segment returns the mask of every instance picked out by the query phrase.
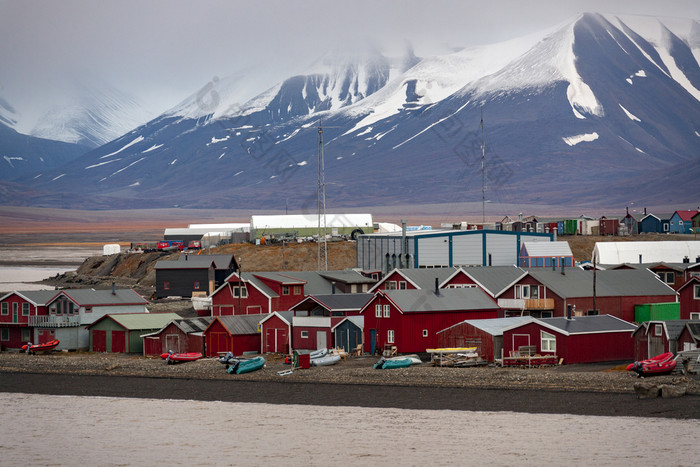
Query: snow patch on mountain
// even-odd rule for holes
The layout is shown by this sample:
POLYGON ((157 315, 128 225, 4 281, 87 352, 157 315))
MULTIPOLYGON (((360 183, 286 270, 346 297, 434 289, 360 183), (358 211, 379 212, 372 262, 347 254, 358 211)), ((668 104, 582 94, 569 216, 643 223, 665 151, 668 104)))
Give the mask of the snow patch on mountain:
POLYGON ((597 140, 599 136, 597 132, 586 134, 581 134, 573 136, 567 137, 563 137, 562 139, 566 144, 570 146, 574 146, 582 142, 589 142, 597 140))
POLYGON ((102 159, 115 155, 136 144, 144 140, 144 136, 139 136, 133 140, 122 147, 118 150, 108 154, 100 157, 100 159, 102 159))
POLYGON ((141 152, 143 153, 147 153, 155 150, 165 145, 163 144, 154 144, 154 145, 147 149, 141 152))
POLYGON ((627 116, 630 119, 634 121, 641 122, 641 120, 630 112, 623 106, 620 104, 618 104, 627 116))

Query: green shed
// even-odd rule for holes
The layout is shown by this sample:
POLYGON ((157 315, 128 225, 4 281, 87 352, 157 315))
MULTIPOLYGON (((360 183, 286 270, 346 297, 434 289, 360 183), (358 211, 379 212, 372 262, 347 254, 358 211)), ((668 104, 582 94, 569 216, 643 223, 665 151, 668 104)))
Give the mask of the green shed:
POLYGON ((125 314, 107 314, 87 327, 89 334, 89 350, 95 352, 132 353, 143 354, 143 341, 141 335, 160 330, 172 320, 181 318, 177 313, 129 313, 125 314))
POLYGON ((680 320, 680 302, 666 302, 664 303, 655 303, 635 305, 635 320, 637 323, 641 323, 649 321, 659 321, 680 320))

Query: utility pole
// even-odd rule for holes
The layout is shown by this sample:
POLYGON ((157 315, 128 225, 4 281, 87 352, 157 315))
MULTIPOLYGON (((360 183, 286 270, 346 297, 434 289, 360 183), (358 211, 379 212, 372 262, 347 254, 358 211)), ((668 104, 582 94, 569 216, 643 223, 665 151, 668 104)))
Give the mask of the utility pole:
POLYGON ((318 134, 319 136, 318 163, 318 256, 318 271, 325 271, 328 269, 327 260, 326 223, 326 211, 325 188, 325 173, 323 147, 323 131, 321 121, 319 118, 318 134))
POLYGON ((484 129, 483 118, 483 105, 481 108, 481 119, 480 123, 481 131, 482 142, 481 146, 482 152, 482 158, 481 162, 482 166, 482 223, 486 224, 485 223, 485 199, 486 179, 485 150, 484 129))

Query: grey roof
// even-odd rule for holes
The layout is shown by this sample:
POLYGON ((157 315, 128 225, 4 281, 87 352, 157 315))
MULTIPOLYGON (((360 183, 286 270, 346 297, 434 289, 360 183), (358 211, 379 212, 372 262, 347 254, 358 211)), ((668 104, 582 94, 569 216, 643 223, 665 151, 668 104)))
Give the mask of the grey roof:
MULTIPOLYGON (((433 290, 435 286, 435 279, 438 278, 438 283, 442 283, 453 274, 455 273, 456 269, 454 268, 420 268, 418 269, 398 269, 396 270, 406 277, 421 289, 433 290)), ((391 273, 384 277, 388 277, 391 273)))
POLYGON ((567 241, 558 241, 554 242, 544 241, 527 241, 522 244, 521 249, 525 249, 529 256, 533 256, 537 257, 544 256, 573 256, 569 245, 567 241))
POLYGON ((438 333, 446 331, 456 326, 458 326, 464 323, 468 324, 489 334, 495 336, 501 336, 504 329, 532 321, 531 316, 517 316, 515 317, 511 317, 488 319, 475 319, 465 320, 461 322, 440 331, 438 333))
POLYGON ((439 295, 436 295, 433 290, 423 290, 419 289, 405 290, 392 290, 384 291, 391 301, 395 303, 403 312, 458 311, 483 310, 495 310, 500 308, 485 292, 478 288, 461 288, 459 289, 440 289, 439 295))
MULTIPOLYGON (((675 291, 659 280, 655 274, 647 270, 627 269, 619 270, 604 270, 596 272, 596 295, 600 297, 625 296, 642 296, 675 295, 675 291)), ((555 271, 539 269, 529 269, 528 274, 563 298, 590 297, 593 293, 593 271, 585 270, 578 268, 567 268, 564 275, 559 270, 555 271)))
POLYGON ((60 292, 56 290, 40 290, 38 291, 15 291, 8 293, 0 298, 1 301, 13 294, 16 294, 35 304, 36 305, 43 306, 60 292))
POLYGON ((689 320, 669 320, 664 322, 667 332, 669 340, 677 340, 685 327, 689 320))
POLYGON ((347 320, 351 322, 356 326, 361 329, 364 329, 364 316, 360 315, 355 315, 351 316, 348 316, 341 319, 331 328, 332 332, 336 328, 342 323, 347 320))
POLYGON ((199 332, 203 332, 213 320, 214 318, 210 316, 205 317, 191 318, 177 319, 172 322, 185 333, 188 334, 199 332))
POLYGON ((687 323, 686 324, 686 328, 687 327, 691 335, 696 341, 700 339, 700 322, 698 321, 692 321, 687 323))
POLYGON ((525 270, 514 266, 492 266, 490 267, 477 267, 463 268, 464 272, 488 291, 494 297, 514 282, 525 274, 525 270))
POLYGON ((285 272, 251 272, 256 276, 277 282, 282 284, 286 284, 290 285, 303 283, 305 281, 302 279, 298 279, 285 272))
POLYGON ((266 315, 256 314, 258 315, 245 315, 223 316, 216 317, 232 335, 243 335, 259 333, 258 328, 258 324, 266 315))
POLYGON ((117 289, 114 294, 109 290, 79 289, 66 289, 55 295, 56 298, 59 294, 64 294, 81 306, 95 306, 118 305, 145 305, 149 302, 131 289, 117 289))
POLYGON ((336 271, 323 271, 318 274, 331 281, 341 282, 351 284, 372 284, 377 282, 375 279, 365 276, 354 270, 340 270, 336 271))
MULTIPOLYGON (((285 275, 291 278, 302 280, 306 282, 304 289, 305 295, 328 294, 332 294, 332 285, 330 281, 322 277, 318 271, 290 271, 288 272, 284 272, 285 275)), ((340 292, 336 290, 336 294, 340 292)), ((327 271, 323 271, 324 274, 327 271)))
POLYGON ((593 316, 585 316, 568 319, 564 317, 548 318, 541 318, 535 320, 557 329, 569 335, 574 334, 581 334, 603 332, 617 332, 619 331, 632 333, 637 327, 636 325, 625 321, 610 315, 597 315, 593 316))
POLYGON ((360 310, 374 297, 374 294, 368 293, 353 293, 349 294, 319 294, 309 296, 303 301, 312 300, 321 304, 327 309, 331 311, 360 310))
POLYGON ((228 270, 230 265, 232 265, 233 255, 180 255, 179 260, 160 260, 156 262, 155 269, 161 270, 168 269, 207 269, 213 265, 216 270, 228 270))

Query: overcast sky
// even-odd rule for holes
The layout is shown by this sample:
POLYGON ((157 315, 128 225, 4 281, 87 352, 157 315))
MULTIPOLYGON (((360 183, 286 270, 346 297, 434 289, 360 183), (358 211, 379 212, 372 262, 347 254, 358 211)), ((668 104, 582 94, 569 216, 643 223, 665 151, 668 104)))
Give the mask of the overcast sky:
POLYGON ((389 53, 395 53, 409 40, 419 57, 451 48, 500 41, 544 29, 572 20, 582 12, 655 15, 700 19, 700 0, 589 0, 585 1, 547 0, 543 1, 503 0, 416 0, 280 1, 166 0, 60 0, 54 1, 0 0, 0 95, 24 114, 30 114, 65 93, 65 77, 89 81, 97 77, 105 79, 112 85, 139 98, 155 111, 163 111, 195 92, 215 76, 222 77, 249 67, 264 71, 260 81, 272 84, 283 77, 302 72, 315 59, 331 48, 369 40, 389 53))

